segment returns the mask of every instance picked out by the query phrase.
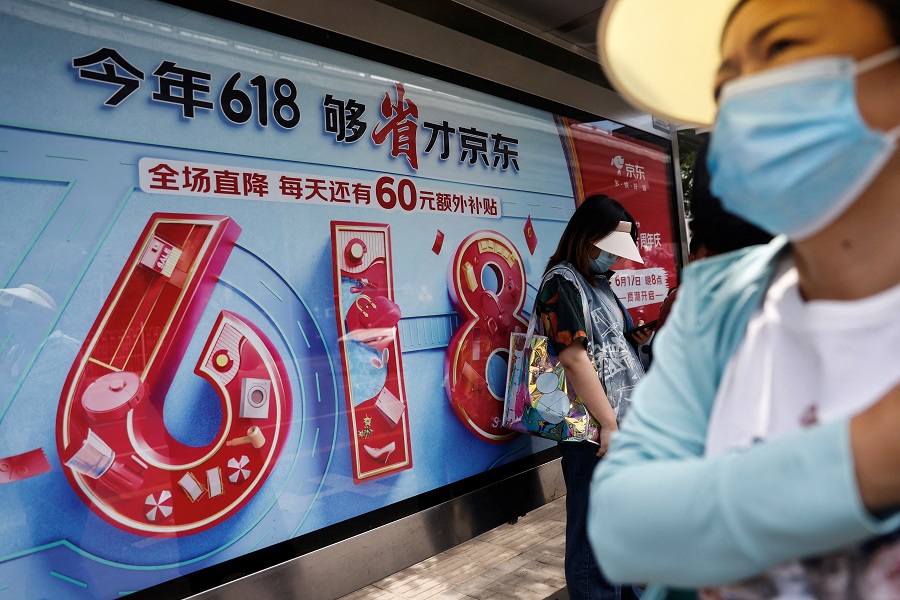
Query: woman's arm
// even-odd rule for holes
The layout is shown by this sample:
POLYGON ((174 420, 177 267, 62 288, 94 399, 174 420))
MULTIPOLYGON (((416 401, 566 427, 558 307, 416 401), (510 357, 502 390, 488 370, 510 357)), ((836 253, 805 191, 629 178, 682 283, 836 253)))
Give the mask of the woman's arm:
POLYGON ((535 309, 541 316, 542 327, 565 370, 567 379, 576 395, 583 401, 588 411, 601 425, 598 456, 603 456, 606 452, 613 432, 617 430, 616 415, 610 404, 586 349, 589 324, 585 322, 586 314, 583 295, 576 285, 560 273, 543 282, 538 294, 535 309))
POLYGON ((872 407, 852 419, 850 424, 851 446, 853 454, 856 477, 862 502, 873 515, 900 509, 900 385, 872 407))
MULTIPOLYGON (((880 520, 872 516, 861 501, 851 444, 851 419, 832 422, 768 440, 749 449, 713 458, 704 458, 707 427, 718 383, 717 358, 725 325, 709 317, 709 304, 700 300, 710 294, 694 270, 688 272, 669 321, 658 335, 654 365, 636 391, 631 411, 594 476, 588 526, 589 537, 605 574, 613 581, 635 581, 689 588, 726 583, 750 577, 791 559, 825 553, 900 527, 900 514, 880 520)), ((883 462, 898 462, 896 450, 886 459, 886 447, 881 448, 883 462)), ((866 466, 859 473, 868 480, 866 466)))
POLYGON ((592 416, 598 421, 601 427, 600 446, 598 456, 603 456, 607 451, 612 432, 618 429, 615 413, 600 382, 598 375, 582 343, 576 342, 566 347, 559 355, 560 361, 564 368, 567 380, 592 416))

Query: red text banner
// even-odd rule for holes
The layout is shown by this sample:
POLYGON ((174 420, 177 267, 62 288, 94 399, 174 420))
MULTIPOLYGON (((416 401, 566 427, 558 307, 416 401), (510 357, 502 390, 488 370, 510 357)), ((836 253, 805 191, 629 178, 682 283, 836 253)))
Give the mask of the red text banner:
POLYGON ((0 458, 0 484, 11 483, 39 475, 52 469, 42 449, 38 448, 24 453, 4 458, 0 458))
POLYGON ((501 215, 501 202, 498 197, 432 187, 419 187, 416 182, 408 178, 384 175, 373 181, 304 173, 284 172, 153 158, 142 158, 139 162, 139 177, 141 190, 148 193, 198 197, 234 198, 250 200, 319 205, 378 208, 397 213, 437 213, 449 215, 500 219, 501 215))

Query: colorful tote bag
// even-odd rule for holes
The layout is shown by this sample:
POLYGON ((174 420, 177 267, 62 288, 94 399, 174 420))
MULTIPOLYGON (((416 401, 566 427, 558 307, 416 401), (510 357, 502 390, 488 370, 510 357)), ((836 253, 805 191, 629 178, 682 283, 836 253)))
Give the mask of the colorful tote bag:
MULTIPOLYGON (((600 426, 591 416, 581 401, 568 387, 563 367, 546 336, 535 333, 538 313, 534 310, 526 333, 512 333, 510 343, 508 373, 503 415, 503 426, 509 429, 558 441, 589 441, 598 443, 600 426)), ((591 328, 587 299, 579 283, 574 282, 581 294, 586 328, 591 328)), ((544 281, 557 273, 553 269, 544 276, 544 281)))

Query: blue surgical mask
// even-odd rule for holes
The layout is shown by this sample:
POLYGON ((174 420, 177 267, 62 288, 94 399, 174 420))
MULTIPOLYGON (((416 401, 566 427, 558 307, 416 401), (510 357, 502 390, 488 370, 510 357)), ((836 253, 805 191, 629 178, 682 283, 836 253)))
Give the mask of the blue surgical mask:
POLYGON ((617 255, 601 250, 600 255, 596 258, 590 260, 590 271, 594 274, 602 274, 607 272, 619 258, 617 255))
POLYGON ((857 63, 850 58, 830 57, 809 60, 738 79, 724 86, 708 158, 712 193, 721 199, 725 209, 773 233, 783 233, 794 239, 804 239, 822 230, 846 210, 880 173, 895 151, 900 132, 900 126, 888 132, 872 130, 861 118, 855 97, 856 75, 896 60, 900 55, 898 47, 857 63))

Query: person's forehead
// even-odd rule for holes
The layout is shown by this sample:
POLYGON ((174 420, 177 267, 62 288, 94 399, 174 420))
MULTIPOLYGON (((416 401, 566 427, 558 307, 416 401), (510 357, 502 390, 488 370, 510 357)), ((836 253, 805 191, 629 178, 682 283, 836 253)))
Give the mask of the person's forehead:
POLYGON ((721 44, 722 67, 727 67, 728 63, 745 52, 758 52, 764 49, 762 44, 773 35, 780 38, 786 34, 790 37, 799 37, 814 54, 845 54, 863 58, 897 42, 892 39, 884 11, 876 4, 868 0, 748 0, 733 16, 725 28, 721 44))
POLYGON ((721 33, 723 45, 727 38, 740 34, 744 36, 752 36, 755 30, 766 27, 771 23, 790 15, 800 16, 815 24, 821 32, 840 37, 856 37, 867 34, 867 30, 877 30, 886 28, 885 15, 879 4, 870 0, 744 0, 735 6, 721 33))
POLYGON ((736 5, 725 25, 722 35, 723 44, 730 38, 737 36, 751 37, 755 32, 787 17, 799 17, 828 19, 829 15, 836 18, 837 2, 845 1, 852 2, 856 0, 745 0, 736 5))

